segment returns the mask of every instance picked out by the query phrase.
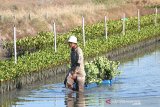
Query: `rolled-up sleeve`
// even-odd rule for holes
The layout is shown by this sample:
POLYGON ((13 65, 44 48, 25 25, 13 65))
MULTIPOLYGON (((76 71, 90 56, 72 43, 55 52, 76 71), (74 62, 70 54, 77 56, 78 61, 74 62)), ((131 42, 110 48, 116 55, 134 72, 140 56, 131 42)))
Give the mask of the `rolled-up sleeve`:
POLYGON ((79 48, 77 51, 79 57, 78 58, 78 62, 76 63, 80 64, 84 63, 83 62, 84 57, 83 59, 83 53, 81 49, 79 48))
POLYGON ((83 56, 83 52, 82 52, 81 48, 79 48, 77 49, 78 59, 76 69, 77 74, 81 69, 82 64, 83 66, 83 60, 84 60, 83 56))

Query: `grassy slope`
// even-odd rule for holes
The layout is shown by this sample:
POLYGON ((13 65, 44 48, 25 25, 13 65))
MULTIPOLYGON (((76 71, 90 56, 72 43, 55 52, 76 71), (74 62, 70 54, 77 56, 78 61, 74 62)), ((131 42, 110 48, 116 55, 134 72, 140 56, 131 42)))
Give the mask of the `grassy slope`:
MULTIPOLYGON (((12 32, 12 28, 14 23, 14 19, 13 16, 16 16, 17 33, 18 38, 21 38, 25 36, 34 35, 38 32, 43 31, 47 31, 52 29, 51 24, 54 20, 56 22, 57 26, 57 31, 59 32, 63 32, 68 31, 68 30, 73 28, 73 27, 81 25, 81 19, 82 15, 85 16, 85 21, 87 24, 94 23, 103 19, 105 15, 108 15, 110 19, 116 19, 122 17, 122 13, 125 12, 127 13, 127 16, 132 16, 137 14, 136 10, 138 6, 132 5, 137 3, 137 1, 141 2, 146 0, 1 0, 0 1, 0 39, 7 39, 11 40, 13 37, 12 32), (126 3, 132 3, 130 4, 125 5, 127 4, 126 3), (29 13, 30 15, 30 20, 29 17, 29 13)), ((158 2, 158 0, 147 0, 148 1, 155 3, 153 2, 158 2)))
POLYGON ((58 32, 63 32, 68 30, 76 26, 81 25, 81 19, 82 15, 85 16, 87 24, 88 23, 93 23, 97 21, 102 20, 104 15, 108 12, 105 11, 110 8, 112 8, 124 3, 125 0, 97 0, 26 0, 1 0, 0 3, 0 17, 1 15, 0 22, 0 26, 1 34, 0 38, 6 39, 12 39, 12 27, 14 23, 14 19, 13 16, 17 17, 16 18, 16 24, 18 28, 17 34, 19 39, 20 38, 29 35, 35 35, 37 32, 51 30, 51 22, 54 21, 56 22, 58 32), (103 2, 101 4, 97 4, 97 2, 95 1, 99 1, 103 2), (29 21, 29 13, 31 18, 29 21))

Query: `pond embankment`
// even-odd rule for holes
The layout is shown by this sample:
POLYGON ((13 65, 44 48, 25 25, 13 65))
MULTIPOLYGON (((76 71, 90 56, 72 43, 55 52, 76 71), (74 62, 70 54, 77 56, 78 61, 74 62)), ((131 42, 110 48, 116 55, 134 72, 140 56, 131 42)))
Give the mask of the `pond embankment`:
POLYGON ((127 46, 123 48, 116 49, 106 54, 106 57, 109 59, 113 60, 117 60, 121 59, 125 56, 126 57, 132 56, 132 54, 136 54, 133 52, 137 52, 142 50, 141 49, 149 46, 154 44, 158 42, 160 42, 160 37, 155 37, 157 38, 153 38, 149 40, 145 40, 136 44, 135 44, 128 46, 127 46))
MULTIPOLYGON (((37 83, 38 82, 44 81, 51 78, 55 78, 56 75, 59 74, 65 75, 63 74, 66 73, 67 69, 67 64, 63 64, 63 65, 58 66, 51 69, 42 70, 38 72, 33 72, 25 75, 21 77, 17 77, 17 78, 13 80, 9 80, 1 82, 0 83, 0 94, 2 94, 8 91, 14 90, 15 89, 19 89, 26 86, 37 83)), ((141 41, 143 42, 137 43, 132 45, 117 49, 111 51, 105 54, 106 57, 112 60, 114 60, 121 59, 125 54, 127 58, 127 55, 132 55, 132 53, 136 52, 134 51, 140 50, 140 49, 148 46, 151 45, 155 44, 155 43, 160 41, 160 36, 158 36, 149 40, 141 41), (131 54, 128 54, 129 53, 131 54)))

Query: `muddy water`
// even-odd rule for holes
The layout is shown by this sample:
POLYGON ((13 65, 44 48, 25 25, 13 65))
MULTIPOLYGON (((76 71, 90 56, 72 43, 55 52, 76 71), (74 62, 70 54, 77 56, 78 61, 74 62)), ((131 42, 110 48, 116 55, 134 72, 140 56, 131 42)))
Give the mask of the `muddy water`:
POLYGON ((58 107, 67 107, 65 106, 72 107, 100 107, 109 106, 114 107, 121 106, 125 107, 132 106, 149 107, 153 106, 154 107, 158 107, 160 104, 160 68, 160 43, 153 45, 144 49, 140 49, 136 54, 132 55, 130 55, 130 57, 125 56, 121 57, 121 62, 122 62, 119 68, 123 72, 120 76, 116 78, 112 86, 106 85, 101 86, 89 89, 86 89, 84 93, 81 93, 73 92, 65 88, 64 87, 62 82, 65 74, 61 74, 54 78, 49 82, 44 82, 43 85, 37 85, 29 87, 27 87, 24 89, 17 91, 11 92, 13 93, 4 94, 1 98, 0 102, 2 107, 58 107))

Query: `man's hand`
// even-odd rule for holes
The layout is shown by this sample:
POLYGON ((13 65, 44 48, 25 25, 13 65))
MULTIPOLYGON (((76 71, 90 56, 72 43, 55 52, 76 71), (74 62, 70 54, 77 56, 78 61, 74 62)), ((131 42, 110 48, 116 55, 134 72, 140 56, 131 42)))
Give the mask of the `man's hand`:
POLYGON ((72 78, 74 81, 77 77, 77 74, 76 73, 72 73, 72 78))

